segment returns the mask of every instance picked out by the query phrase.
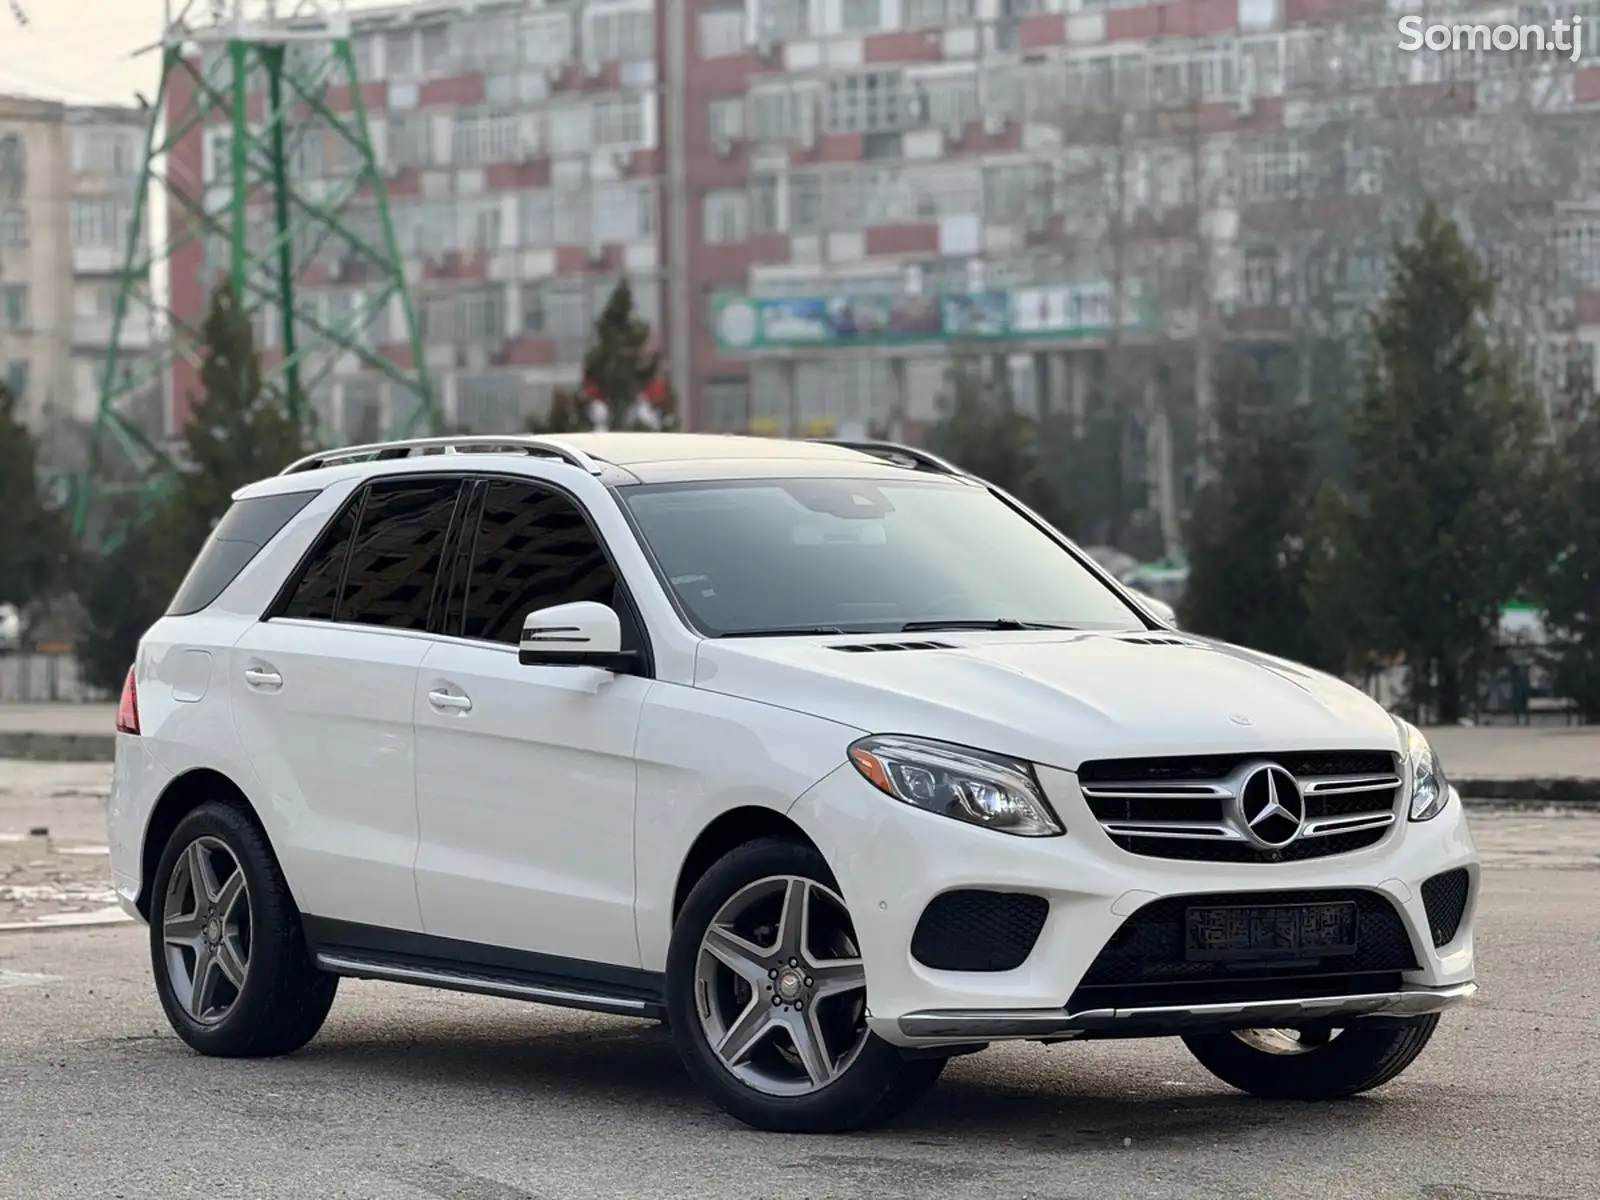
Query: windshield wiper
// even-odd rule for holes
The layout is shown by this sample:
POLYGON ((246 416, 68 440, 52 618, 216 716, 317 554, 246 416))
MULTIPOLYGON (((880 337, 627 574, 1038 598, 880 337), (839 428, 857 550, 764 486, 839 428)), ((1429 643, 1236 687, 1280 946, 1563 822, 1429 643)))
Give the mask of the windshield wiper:
POLYGON ((819 635, 843 635, 847 632, 840 627, 822 626, 810 627, 780 627, 760 629, 736 630, 718 634, 718 638, 742 638, 819 635))
POLYGON ((1074 627, 1062 624, 1042 622, 1027 622, 1011 618, 996 618, 985 620, 934 619, 908 622, 900 626, 900 632, 969 630, 978 631, 1051 630, 1069 630, 1074 627))

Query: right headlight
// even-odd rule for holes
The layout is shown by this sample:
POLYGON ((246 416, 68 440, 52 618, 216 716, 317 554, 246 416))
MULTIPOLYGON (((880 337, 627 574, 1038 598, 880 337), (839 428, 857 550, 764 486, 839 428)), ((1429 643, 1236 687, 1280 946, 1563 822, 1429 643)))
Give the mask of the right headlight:
POLYGON ((937 741, 889 735, 864 737, 850 746, 847 757, 865 779, 888 796, 911 806, 971 824, 1026 838, 1061 835, 1065 831, 1045 799, 1030 766, 1026 762, 937 741))
POLYGON ((1448 803, 1450 790, 1436 754, 1420 730, 1402 718, 1394 717, 1395 722, 1401 734, 1403 751, 1407 761, 1407 774, 1410 785, 1409 816, 1412 821, 1426 821, 1438 815, 1448 803))

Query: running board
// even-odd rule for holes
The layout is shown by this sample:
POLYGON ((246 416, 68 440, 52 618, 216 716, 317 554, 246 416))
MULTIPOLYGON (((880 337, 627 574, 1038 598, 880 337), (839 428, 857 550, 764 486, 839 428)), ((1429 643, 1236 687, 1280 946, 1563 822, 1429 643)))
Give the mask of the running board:
POLYGON ((401 964, 337 954, 318 953, 315 960, 318 968, 340 976, 400 983, 629 1016, 656 1017, 661 1015, 662 1006, 641 999, 605 994, 598 991, 547 985, 537 985, 465 971, 401 964))

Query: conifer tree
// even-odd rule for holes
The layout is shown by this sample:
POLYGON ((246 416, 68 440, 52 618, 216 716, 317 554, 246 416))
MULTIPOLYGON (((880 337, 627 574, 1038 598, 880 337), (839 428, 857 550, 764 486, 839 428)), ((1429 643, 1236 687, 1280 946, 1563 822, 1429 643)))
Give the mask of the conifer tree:
POLYGON ((51 596, 69 580, 74 547, 66 515, 48 503, 40 491, 37 472, 37 444, 30 430, 22 422, 18 410, 20 397, 14 396, 4 382, 0 382, 0 604, 11 604, 22 610, 51 596))
POLYGON ((1539 410, 1518 362, 1492 326, 1495 285, 1452 221, 1430 203, 1409 242, 1396 247, 1390 288, 1372 317, 1362 390, 1350 417, 1351 488, 1337 503, 1325 497, 1326 526, 1311 574, 1310 605, 1324 627, 1341 629, 1364 656, 1409 667, 1412 706, 1450 724, 1467 713, 1480 673, 1489 665, 1503 605, 1524 586, 1538 565, 1538 462, 1539 410))

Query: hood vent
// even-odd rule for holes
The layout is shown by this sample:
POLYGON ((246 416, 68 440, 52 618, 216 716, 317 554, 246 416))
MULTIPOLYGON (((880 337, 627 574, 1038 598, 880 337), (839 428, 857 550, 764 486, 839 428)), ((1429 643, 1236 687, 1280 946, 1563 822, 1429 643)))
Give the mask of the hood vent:
POLYGON ((1195 642, 1182 638, 1159 635, 1150 635, 1146 636, 1130 636, 1116 639, 1129 644, 1149 645, 1196 646, 1195 642))
POLYGON ((956 648, 950 644, 934 641, 912 641, 892 643, 861 643, 838 645, 829 648, 848 653, 867 653, 905 651, 947 650, 956 648))

